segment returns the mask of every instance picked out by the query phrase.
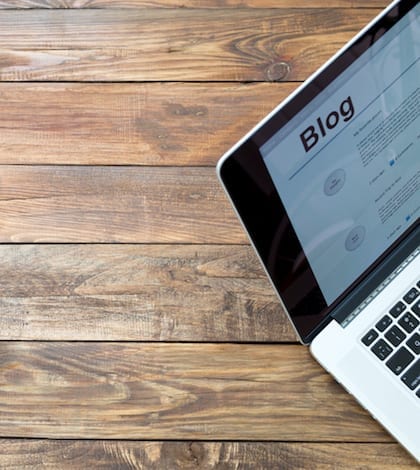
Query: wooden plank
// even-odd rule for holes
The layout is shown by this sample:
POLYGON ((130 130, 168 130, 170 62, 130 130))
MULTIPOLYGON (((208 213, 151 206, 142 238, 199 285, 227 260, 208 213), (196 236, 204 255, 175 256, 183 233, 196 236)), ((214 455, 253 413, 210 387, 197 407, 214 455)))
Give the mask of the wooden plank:
POLYGON ((288 342, 297 340, 251 247, 247 246, 93 245, 1 245, 0 250, 0 280, 0 339, 18 340, 125 340, 214 342, 231 341, 255 341, 288 342))
POLYGON ((170 469, 175 470, 205 469, 209 470, 222 468, 226 470, 241 468, 243 470, 265 469, 269 470, 276 469, 288 470, 303 469, 335 470, 339 468, 355 468, 355 461, 361 464, 365 470, 412 470, 416 463, 398 444, 356 443, 335 444, 313 443, 213 442, 198 442, 112 441, 89 441, 2 439, 0 443, 0 467, 5 468, 34 468, 72 470, 91 468, 116 468, 120 469, 145 468, 152 470, 170 469))
POLYGON ((4 10, 0 17, 0 80, 137 81, 263 81, 303 80, 334 53, 377 13, 376 9, 347 9, 201 9, 89 10, 4 10))
POLYGON ((54 166, 7 166, 0 166, 0 242, 22 243, 27 242, 77 242, 88 243, 92 242, 151 243, 247 243, 247 239, 216 177, 214 168, 130 167, 54 166))
POLYGON ((110 8, 114 9, 125 8, 236 8, 240 7, 261 8, 359 8, 385 7, 388 3, 387 0, 216 0, 218 1, 210 0, 15 0, 12 2, 9 0, 0 0, 0 9, 21 9, 26 8, 30 9, 43 8, 53 9, 72 8, 110 8))
POLYGON ((0 342, 0 437, 9 437, 149 439, 154 440, 170 439, 255 440, 353 442, 392 442, 391 438, 310 356, 306 347, 299 345, 263 345, 164 343, 110 343, 0 342))
POLYGON ((68 164, 205 165, 214 165, 219 157, 292 91, 298 84, 257 83, 251 84, 152 83, 144 84, 124 84, 0 83, 0 163, 39 164, 68 164))

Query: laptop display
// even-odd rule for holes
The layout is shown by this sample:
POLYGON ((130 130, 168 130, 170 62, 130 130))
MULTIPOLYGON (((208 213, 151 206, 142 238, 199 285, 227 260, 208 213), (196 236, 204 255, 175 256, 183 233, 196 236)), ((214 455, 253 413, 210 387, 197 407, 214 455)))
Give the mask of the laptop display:
POLYGON ((219 168, 219 174, 297 330, 304 342, 309 341, 331 311, 347 294, 415 224, 419 217, 420 159, 420 5, 412 7, 414 2, 402 2, 327 66, 235 149, 219 168))
POLYGON ((420 38, 420 25, 416 18, 416 12, 412 11, 365 52, 310 103, 260 148, 266 166, 284 205, 327 304, 331 303, 365 271, 413 222, 420 214, 420 205, 417 193, 420 186, 420 43, 413 38, 420 38))

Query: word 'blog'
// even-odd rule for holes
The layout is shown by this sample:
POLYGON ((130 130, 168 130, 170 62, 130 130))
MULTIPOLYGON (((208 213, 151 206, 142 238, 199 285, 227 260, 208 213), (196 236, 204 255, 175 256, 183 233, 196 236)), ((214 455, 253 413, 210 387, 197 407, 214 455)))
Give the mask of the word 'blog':
POLYGON ((339 123, 341 119, 345 122, 349 121, 354 116, 354 108, 352 100, 350 96, 342 101, 337 111, 333 110, 323 119, 319 116, 316 120, 316 123, 308 127, 299 135, 306 153, 307 152, 312 149, 319 142, 321 137, 323 138, 327 135, 328 131, 334 129, 339 123))

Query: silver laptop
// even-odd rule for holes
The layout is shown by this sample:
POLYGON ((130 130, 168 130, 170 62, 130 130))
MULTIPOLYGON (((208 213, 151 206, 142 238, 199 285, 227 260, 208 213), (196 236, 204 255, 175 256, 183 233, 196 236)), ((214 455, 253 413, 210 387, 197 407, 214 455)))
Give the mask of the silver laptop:
POLYGON ((417 1, 398 1, 393 3, 219 160, 218 174, 301 341, 309 345, 313 356, 420 462, 420 62, 420 7, 417 1))

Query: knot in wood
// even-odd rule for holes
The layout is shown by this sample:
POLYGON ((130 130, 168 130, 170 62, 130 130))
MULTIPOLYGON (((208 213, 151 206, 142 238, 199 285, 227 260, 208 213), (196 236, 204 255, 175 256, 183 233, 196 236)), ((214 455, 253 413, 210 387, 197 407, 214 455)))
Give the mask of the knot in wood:
POLYGON ((205 452, 203 444, 202 444, 198 442, 191 442, 188 446, 188 453, 191 460, 193 464, 194 464, 198 467, 201 467, 201 463, 202 464, 205 457, 205 452))
POLYGON ((290 67, 288 63, 281 61, 283 62, 279 62, 271 64, 266 68, 265 73, 266 76, 269 81, 278 81, 283 80, 287 77, 290 72, 290 67))

